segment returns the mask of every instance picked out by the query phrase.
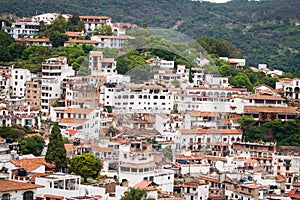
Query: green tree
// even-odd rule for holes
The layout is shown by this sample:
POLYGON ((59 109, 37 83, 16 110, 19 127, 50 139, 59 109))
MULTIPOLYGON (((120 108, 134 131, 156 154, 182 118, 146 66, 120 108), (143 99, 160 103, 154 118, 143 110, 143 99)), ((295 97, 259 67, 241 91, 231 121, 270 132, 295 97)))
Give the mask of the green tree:
POLYGON ((66 150, 64 146, 63 140, 60 129, 57 122, 55 122, 51 131, 50 139, 49 142, 45 158, 48 163, 55 164, 57 172, 58 171, 64 171, 65 166, 66 168, 67 161, 66 154, 66 150))
POLYGON ((51 34, 50 38, 49 38, 51 42, 52 46, 53 47, 57 47, 64 46, 65 40, 66 42, 69 38, 66 34, 58 32, 59 31, 54 31, 53 34, 51 34))
POLYGON ((128 192, 125 192, 124 196, 122 196, 121 200, 150 200, 150 199, 152 200, 152 198, 146 198, 147 196, 147 192, 146 190, 142 190, 138 188, 130 188, 128 192))
POLYGON ((20 147, 20 151, 21 149, 22 154, 33 154, 35 156, 40 156, 44 147, 45 144, 44 139, 39 136, 34 136, 32 137, 27 137, 23 139, 19 139, 20 147))
POLYGON ((162 152, 163 156, 168 158, 172 163, 173 159, 173 155, 172 150, 170 146, 168 146, 164 148, 163 147, 162 152))
POLYGON ((80 19, 78 14, 74 14, 73 16, 72 14, 72 17, 68 19, 67 24, 67 30, 69 31, 80 32, 85 30, 84 24, 80 19))
POLYGON ((72 158, 70 164, 70 171, 75 173, 75 174, 79 175, 84 178, 84 182, 87 182, 87 178, 91 178, 96 179, 99 175, 101 168, 101 163, 99 159, 94 155, 90 153, 86 153, 72 158))
POLYGON ((60 33, 65 33, 67 29, 67 22, 65 18, 61 15, 59 15, 58 18, 53 21, 51 25, 48 26, 46 31, 45 32, 46 37, 51 37, 52 34, 57 31, 60 33))
POLYGON ((94 29, 93 34, 96 35, 101 35, 112 36, 113 34, 112 27, 106 24, 103 24, 99 26, 94 29))

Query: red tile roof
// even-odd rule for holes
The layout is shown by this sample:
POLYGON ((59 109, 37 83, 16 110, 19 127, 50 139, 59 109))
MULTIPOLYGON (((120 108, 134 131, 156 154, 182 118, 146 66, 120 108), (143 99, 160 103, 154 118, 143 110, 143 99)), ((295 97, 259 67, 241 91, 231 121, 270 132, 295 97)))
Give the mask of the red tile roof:
POLYGON ((61 123, 65 123, 78 124, 83 124, 89 120, 87 119, 82 119, 68 118, 64 118, 60 120, 61 123))
POLYGON ((59 196, 50 194, 44 194, 44 198, 57 199, 64 199, 64 197, 63 196, 59 196))
POLYGON ((32 189, 43 188, 44 186, 28 183, 15 181, 9 180, 0 180, 0 192, 7 192, 12 191, 25 190, 32 189))
POLYGON ((292 107, 270 107, 254 106, 244 106, 244 112, 247 113, 258 113, 262 112, 269 113, 276 113, 280 114, 281 113, 286 114, 297 114, 297 112, 296 108, 292 107))
POLYGON ((76 44, 80 43, 93 44, 100 44, 100 42, 95 40, 69 40, 64 43, 78 43, 76 44))
POLYGON ((88 114, 95 110, 96 109, 90 108, 68 108, 63 112, 66 113, 81 114, 88 114))
POLYGON ((150 184, 151 186, 152 181, 144 180, 140 182, 133 186, 136 188, 144 189, 148 187, 150 184))
POLYGON ((54 168, 54 165, 51 164, 46 162, 45 159, 46 158, 25 158, 27 159, 13 160, 9 161, 16 166, 22 168, 24 168, 27 172, 31 172, 33 171, 42 165, 44 165, 49 168, 54 168))

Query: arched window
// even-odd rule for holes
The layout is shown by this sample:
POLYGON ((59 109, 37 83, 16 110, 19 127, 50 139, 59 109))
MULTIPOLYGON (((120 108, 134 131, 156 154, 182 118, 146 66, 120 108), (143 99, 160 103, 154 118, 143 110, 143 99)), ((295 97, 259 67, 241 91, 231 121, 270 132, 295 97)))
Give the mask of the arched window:
POLYGON ((10 194, 6 193, 2 195, 2 200, 10 200, 10 194))
POLYGON ((23 200, 33 200, 33 196, 34 196, 32 191, 26 191, 28 192, 24 192, 23 195, 23 200))

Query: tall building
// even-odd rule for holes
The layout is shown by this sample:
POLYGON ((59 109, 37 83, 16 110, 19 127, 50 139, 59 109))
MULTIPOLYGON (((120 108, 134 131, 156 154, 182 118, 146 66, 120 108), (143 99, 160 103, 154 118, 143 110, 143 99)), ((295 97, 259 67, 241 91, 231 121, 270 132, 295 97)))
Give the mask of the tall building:
POLYGON ((42 63, 42 74, 41 95, 41 109, 43 116, 44 120, 48 118, 46 117, 49 113, 50 106, 57 100, 61 97, 61 82, 69 76, 73 76, 75 75, 75 71, 73 70, 71 66, 68 66, 66 57, 61 56, 61 57, 47 59, 46 61, 42 63))

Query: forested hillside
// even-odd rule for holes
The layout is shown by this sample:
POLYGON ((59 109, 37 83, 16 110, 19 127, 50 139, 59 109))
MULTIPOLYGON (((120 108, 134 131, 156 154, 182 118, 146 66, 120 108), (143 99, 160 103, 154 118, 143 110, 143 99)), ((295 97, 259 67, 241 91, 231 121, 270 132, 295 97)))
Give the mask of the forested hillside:
POLYGON ((272 0, 255 2, 249 2, 245 0, 237 0, 224 4, 216 4, 205 2, 202 3, 188 0, 159 0, 143 1, 129 0, 125 1, 121 0, 106 1, 102 0, 67 0, 61 1, 47 0, 34 0, 30 1, 20 0, 0 0, 0 11, 2 19, 12 14, 17 17, 26 17, 47 12, 56 12, 86 15, 107 15, 112 17, 114 22, 123 22, 137 24, 138 26, 147 25, 151 27, 173 28, 175 24, 178 24, 177 30, 184 33, 194 38, 209 36, 228 40, 241 49, 250 66, 256 66, 260 63, 267 63, 270 68, 275 68, 287 71, 294 72, 299 69, 300 57, 299 48, 300 50, 300 26, 298 25, 300 21, 300 0, 272 0))

